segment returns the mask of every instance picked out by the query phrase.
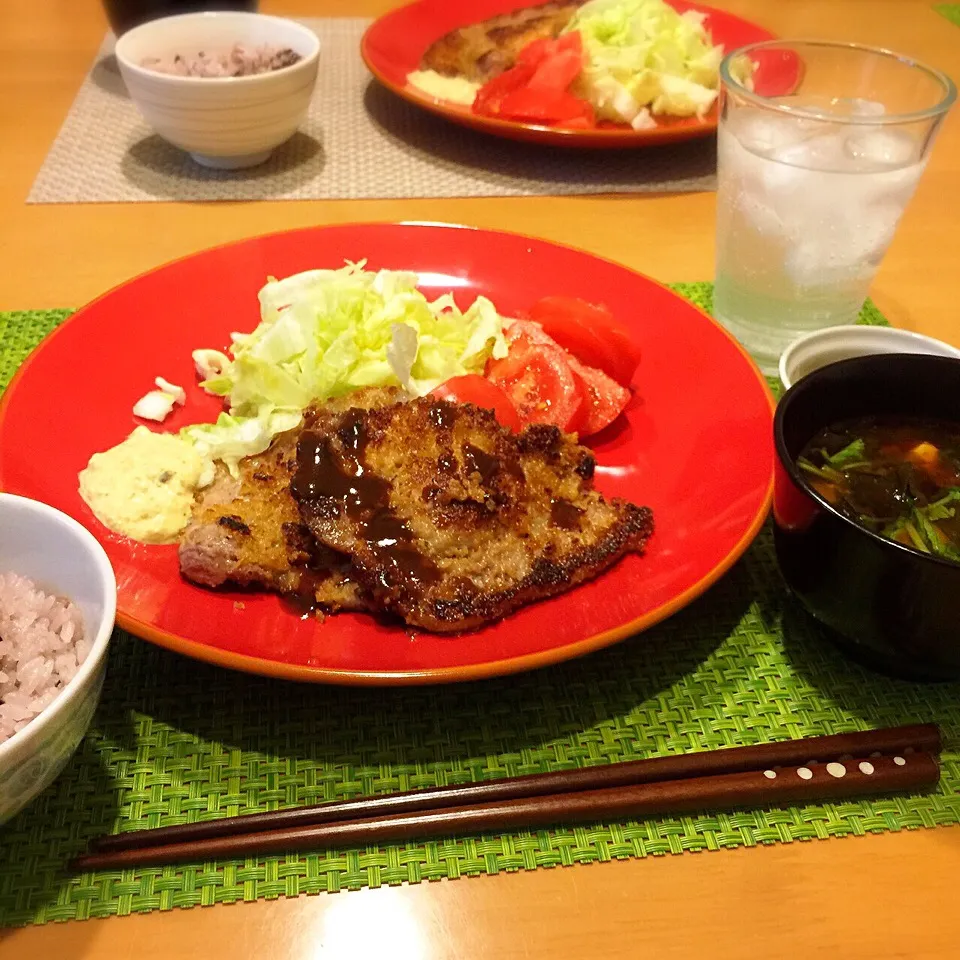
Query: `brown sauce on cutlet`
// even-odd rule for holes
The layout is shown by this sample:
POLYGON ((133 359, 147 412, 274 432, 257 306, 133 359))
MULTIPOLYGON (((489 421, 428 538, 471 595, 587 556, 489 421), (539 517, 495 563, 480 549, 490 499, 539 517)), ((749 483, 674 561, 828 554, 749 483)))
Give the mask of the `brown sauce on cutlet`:
POLYGON ((432 561, 410 545, 414 538, 404 521, 392 510, 389 500, 390 482, 369 472, 365 459, 368 440, 365 427, 365 410, 351 409, 344 414, 336 431, 340 449, 333 449, 330 436, 311 431, 304 431, 297 446, 297 469, 290 487, 298 500, 316 503, 327 516, 339 517, 343 513, 359 523, 359 533, 382 566, 381 583, 389 588, 422 586, 440 579, 439 570, 432 561))
POLYGON ((406 585, 422 585, 439 580, 439 572, 434 563, 414 548, 407 546, 414 538, 406 523, 387 506, 376 510, 364 523, 363 535, 380 562, 385 564, 385 571, 380 577, 385 586, 399 586, 398 580, 406 585))
POLYGON ((322 619, 325 611, 323 600, 318 600, 318 594, 322 594, 327 581, 334 577, 345 585, 351 582, 352 578, 344 571, 324 565, 314 566, 312 560, 310 565, 298 566, 292 570, 284 591, 280 597, 281 604, 301 620, 322 619))
POLYGON ((560 499, 552 499, 550 510, 552 524, 564 530, 580 530, 580 521, 584 511, 569 501, 560 499))
POLYGON ((373 550, 381 566, 378 571, 377 578, 382 586, 389 588, 419 588, 440 581, 440 571, 432 561, 416 549, 397 546, 386 548, 374 545, 373 550))
POLYGON ((383 507, 378 509, 367 519, 364 530, 365 539, 378 545, 389 546, 412 539, 409 529, 403 521, 389 508, 383 507))
POLYGON ((427 416, 432 424, 439 428, 451 427, 455 421, 456 418, 454 405, 446 402, 432 403, 427 412, 427 416))
POLYGON ((321 609, 316 599, 317 589, 324 577, 320 574, 307 568, 303 568, 295 573, 291 583, 291 588, 282 596, 281 600, 284 605, 302 620, 308 619, 317 615, 321 609))
POLYGON ((351 517, 358 518, 373 509, 386 504, 390 486, 388 481, 368 473, 364 468, 363 458, 367 440, 362 421, 364 411, 352 409, 345 414, 337 433, 342 452, 332 450, 329 436, 311 431, 304 431, 297 445, 297 468, 290 488, 299 500, 322 501, 335 517, 343 510, 351 517))
POLYGON ((480 474, 481 482, 485 483, 491 476, 499 470, 500 464, 498 458, 477 447, 467 442, 462 449, 462 453, 467 474, 476 473, 480 474))

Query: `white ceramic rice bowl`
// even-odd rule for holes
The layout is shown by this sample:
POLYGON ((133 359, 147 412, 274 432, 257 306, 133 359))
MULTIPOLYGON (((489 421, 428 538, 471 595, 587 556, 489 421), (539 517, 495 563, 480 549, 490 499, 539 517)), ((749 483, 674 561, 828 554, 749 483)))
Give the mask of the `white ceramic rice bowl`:
POLYGON ((120 36, 114 50, 128 92, 145 120, 161 137, 189 153, 202 165, 225 169, 248 167, 264 162, 273 150, 289 139, 305 120, 317 78, 320 42, 311 30, 289 19, 253 13, 224 11, 177 15, 147 22, 120 36), (162 73, 140 66, 144 59, 153 57, 194 56, 201 50, 211 53, 228 51, 237 43, 252 46, 268 45, 292 49, 303 58, 294 64, 272 72, 239 77, 187 77, 162 73))
POLYGON ((11 818, 48 786, 59 775, 85 735, 98 704, 105 674, 109 641, 114 627, 116 604, 116 582, 110 562, 99 543, 81 524, 50 506, 15 495, 0 493, 0 573, 13 572, 34 581, 43 590, 67 597, 78 606, 83 617, 86 636, 92 640, 91 650, 71 681, 62 689, 55 700, 21 730, 0 744, 0 825, 11 818))

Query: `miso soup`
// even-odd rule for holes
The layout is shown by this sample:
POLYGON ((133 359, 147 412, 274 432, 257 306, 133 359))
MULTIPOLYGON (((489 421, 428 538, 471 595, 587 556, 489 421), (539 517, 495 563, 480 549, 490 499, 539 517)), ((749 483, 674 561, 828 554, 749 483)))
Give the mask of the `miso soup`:
POLYGON ((960 564, 960 424, 902 417, 870 417, 840 422, 821 431, 806 446, 796 462, 808 485, 840 512, 872 532, 915 549, 960 564))

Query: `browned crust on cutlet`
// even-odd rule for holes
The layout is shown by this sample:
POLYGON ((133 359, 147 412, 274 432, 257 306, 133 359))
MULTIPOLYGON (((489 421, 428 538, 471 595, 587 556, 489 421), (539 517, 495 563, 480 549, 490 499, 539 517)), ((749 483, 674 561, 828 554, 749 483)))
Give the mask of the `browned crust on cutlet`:
POLYGON ((627 552, 641 552, 653 528, 651 511, 620 500, 606 501, 592 489, 593 454, 553 426, 534 426, 516 436, 501 428, 490 411, 426 398, 345 418, 322 438, 304 433, 300 442, 320 451, 329 463, 343 464, 349 456, 344 445, 360 425, 365 438, 363 475, 389 481, 386 510, 407 527, 412 551, 433 566, 436 579, 405 576, 395 557, 366 538, 363 514, 352 515, 332 498, 300 499, 301 516, 320 543, 351 556, 355 574, 378 606, 421 628, 443 632, 468 630, 505 616, 525 604, 560 593, 604 571, 627 552), (554 505, 562 505, 574 519, 572 526, 554 521, 554 505), (485 467, 478 467, 477 451, 489 459, 485 467))
POLYGON ((570 21, 583 0, 550 0, 550 2, 523 8, 454 30, 435 41, 424 53, 421 64, 423 69, 432 70, 446 76, 461 76, 476 82, 485 82, 513 66, 520 51, 531 41, 545 37, 556 38, 570 21))
POLYGON ((278 436, 265 453, 241 461, 238 479, 231 478, 221 464, 214 486, 201 494, 179 549, 182 576, 204 586, 215 588, 230 585, 297 596, 328 609, 362 609, 365 605, 357 584, 349 579, 349 562, 316 542, 302 523, 289 492, 289 474, 295 461, 297 431, 278 436))
MULTIPOLYGON (((215 482, 199 494, 190 523, 181 540, 179 554, 181 573, 187 579, 207 587, 237 586, 254 589, 259 588, 308 600, 327 610, 367 609, 367 599, 352 575, 349 559, 317 543, 301 519, 297 506, 290 493, 290 482, 296 467, 296 445, 301 427, 277 436, 265 452, 243 459, 238 466, 239 477, 233 479, 220 463, 215 482)), ((334 418, 349 406, 396 402, 397 391, 368 390, 312 408, 307 415, 313 429, 323 429, 327 417, 334 418)))
POLYGON ((623 509, 624 515, 617 526, 603 539, 578 552, 567 556, 559 562, 543 557, 536 561, 532 572, 512 589, 489 595, 469 595, 432 602, 428 611, 429 629, 439 631, 470 629, 503 617, 532 602, 555 596, 599 575, 617 562, 628 552, 642 553, 654 529, 652 510, 619 500, 610 501, 623 509))

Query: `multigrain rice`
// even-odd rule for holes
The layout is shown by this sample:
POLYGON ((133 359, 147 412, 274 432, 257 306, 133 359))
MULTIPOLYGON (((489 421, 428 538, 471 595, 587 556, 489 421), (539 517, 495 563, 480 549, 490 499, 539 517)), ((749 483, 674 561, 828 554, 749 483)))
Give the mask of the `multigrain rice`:
POLYGON ((195 56, 177 54, 171 57, 151 57, 141 60, 141 66, 156 72, 188 77, 200 77, 213 78, 249 76, 270 72, 284 68, 300 61, 302 57, 292 49, 266 45, 251 47, 236 43, 228 52, 211 54, 201 51, 195 56))
POLYGON ((30 580, 13 573, 0 573, 0 743, 19 731, 53 701, 66 684, 72 679, 90 651, 91 641, 85 634, 80 611, 72 601, 45 592, 30 580))

